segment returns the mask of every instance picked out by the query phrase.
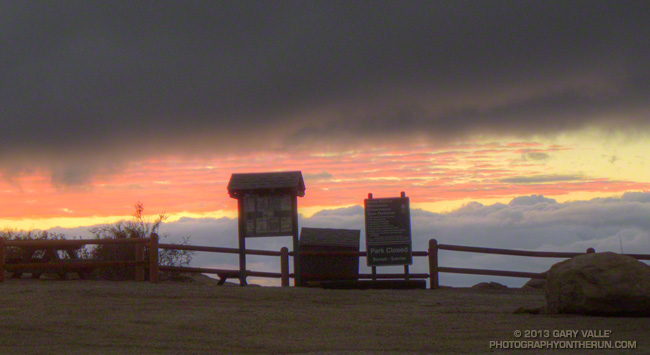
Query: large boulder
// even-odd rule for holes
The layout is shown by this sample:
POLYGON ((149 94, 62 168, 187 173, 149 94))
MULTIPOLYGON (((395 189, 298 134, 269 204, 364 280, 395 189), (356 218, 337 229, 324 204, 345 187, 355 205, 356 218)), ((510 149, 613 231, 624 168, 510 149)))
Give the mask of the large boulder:
POLYGON ((545 292, 547 305, 546 312, 550 314, 567 313, 606 316, 650 316, 650 266, 643 263, 631 257, 609 252, 581 255, 553 265, 548 272, 545 292))
POLYGON ((500 290, 507 289, 508 287, 499 283, 493 282, 482 282, 472 286, 471 288, 476 289, 487 289, 500 290))

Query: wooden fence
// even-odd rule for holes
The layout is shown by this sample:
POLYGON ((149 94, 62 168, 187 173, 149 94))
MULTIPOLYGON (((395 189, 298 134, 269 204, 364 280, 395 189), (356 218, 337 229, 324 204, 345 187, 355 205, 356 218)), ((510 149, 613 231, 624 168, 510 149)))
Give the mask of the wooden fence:
MULTIPOLYGON (((429 262, 430 288, 439 288, 439 282, 438 274, 441 272, 452 273, 484 275, 529 278, 535 278, 542 279, 546 278, 545 272, 537 273, 498 270, 476 269, 445 267, 438 266, 438 251, 443 250, 489 254, 509 255, 529 257, 564 258, 571 258, 585 253, 566 252, 529 251, 463 246, 443 244, 438 244, 436 239, 429 240, 429 262)), ((650 260, 650 255, 644 254, 623 254, 641 260, 650 260)), ((595 253, 594 248, 587 248, 586 253, 595 253)))
POLYGON ((102 267, 123 266, 133 266, 135 270, 135 278, 139 281, 144 281, 145 275, 144 268, 148 266, 149 270, 149 281, 155 283, 159 281, 158 248, 158 237, 155 233, 148 238, 101 239, 79 240, 6 240, 0 238, 0 282, 4 281, 4 270, 18 272, 26 270, 32 272, 41 270, 45 271, 76 272, 81 273, 85 270, 102 267), (133 244, 135 249, 134 260, 105 261, 95 260, 77 260, 74 251, 87 244, 133 244), (24 249, 23 258, 14 263, 6 263, 6 249, 10 247, 24 249), (40 250, 51 256, 48 260, 32 259, 33 253, 40 250), (57 250, 67 251, 70 260, 59 260, 57 250), (144 246, 149 245, 150 256, 148 264, 144 258, 144 246))
MULTIPOLYGON (((359 279, 429 279, 431 289, 439 288, 439 273, 452 273, 531 278, 545 278, 545 272, 538 273, 515 271, 445 267, 438 265, 438 250, 446 250, 450 251, 535 257, 570 258, 585 253, 573 252, 554 252, 515 250, 452 245, 444 244, 438 244, 436 239, 431 239, 429 243, 428 251, 413 251, 412 256, 417 257, 428 257, 429 273, 408 273, 407 268, 404 273, 382 274, 359 274, 359 279)), ((280 251, 246 250, 246 254, 253 255, 280 256, 281 273, 250 271, 246 271, 247 276, 278 278, 282 280, 282 287, 289 286, 289 280, 296 275, 289 272, 289 257, 296 255, 285 247, 280 251)), ((226 278, 239 278, 239 270, 161 266, 160 270, 169 271, 196 272, 218 274, 220 278, 220 285, 224 282, 226 278)), ((232 248, 209 247, 165 244, 160 244, 160 248, 169 249, 238 254, 240 249, 232 248)), ((303 251, 300 255, 311 256, 348 256, 367 257, 367 251, 340 251, 336 252, 314 251, 303 251)), ((650 255, 638 254, 624 254, 640 260, 650 260, 650 255)), ((588 248, 586 253, 595 252, 593 248, 588 248)), ((332 279, 336 279, 336 275, 332 275, 332 279)))
MULTIPOLYGON (((102 239, 84 240, 0 240, 0 270, 51 270, 74 271, 111 266, 135 266, 136 281, 144 281, 144 268, 149 267, 149 282, 159 282, 159 271, 217 274, 220 279, 218 284, 222 284, 229 278, 239 278, 240 270, 170 266, 160 266, 158 260, 158 249, 239 254, 239 249, 235 248, 182 245, 158 243, 158 235, 152 233, 150 238, 102 239), (88 244, 135 244, 135 259, 128 261, 97 261, 59 260, 43 262, 26 262, 9 264, 5 262, 5 248, 10 247, 27 248, 31 250, 70 250, 88 244), (149 262, 144 261, 144 246, 149 246, 149 262)), ((409 273, 407 266, 404 273, 392 274, 359 274, 359 279, 429 279, 431 289, 439 288, 439 273, 453 273, 528 278, 545 278, 545 272, 537 273, 514 271, 444 267, 438 265, 438 254, 440 250, 531 257, 570 258, 585 253, 567 252, 554 252, 515 250, 439 244, 436 239, 431 239, 427 251, 412 251, 413 257, 428 257, 429 273, 409 273)), ((257 250, 246 249, 245 254, 280 257, 280 273, 245 270, 246 276, 272 278, 279 278, 283 287, 289 286, 289 281, 296 276, 289 272, 289 257, 296 255, 285 247, 279 251, 257 250)), ((305 251, 301 255, 310 256, 350 256, 367 257, 367 251, 341 251, 337 252, 305 251)), ((650 254, 624 254, 640 260, 650 260, 650 254)), ((0 272, 0 282, 4 281, 4 272, 0 272)), ((586 254, 595 252, 593 248, 588 248, 586 254)), ((73 253, 68 252, 72 258, 73 253)))

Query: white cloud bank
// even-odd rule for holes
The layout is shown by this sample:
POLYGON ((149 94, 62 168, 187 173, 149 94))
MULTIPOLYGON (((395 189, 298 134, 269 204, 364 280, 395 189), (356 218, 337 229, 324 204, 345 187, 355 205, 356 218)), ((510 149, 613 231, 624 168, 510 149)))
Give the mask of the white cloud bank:
MULTIPOLYGON (((411 215, 413 250, 427 250, 429 239, 436 238, 439 243, 472 246, 543 251, 584 252, 590 246, 598 252, 608 251, 641 254, 650 254, 650 192, 629 192, 618 198, 600 198, 587 201, 577 201, 562 203, 537 195, 517 197, 508 204, 497 204, 486 206, 475 202, 449 213, 442 214, 413 209, 411 215)), ((168 234, 167 241, 180 241, 183 236, 191 236, 191 244, 237 248, 237 224, 235 219, 197 219, 185 218, 162 226, 162 234, 168 234)), ((541 272, 562 259, 506 256, 448 251, 442 250, 439 254, 439 266, 541 272)), ((305 227, 359 229, 365 236, 363 209, 361 205, 333 210, 323 210, 308 218, 300 218, 298 226, 305 227)), ((481 281, 494 281, 513 286, 520 286, 528 280, 517 278, 467 275, 440 273, 441 285, 460 286, 470 286, 481 281)), ((238 255, 230 254, 197 253, 192 261, 194 266, 238 269, 238 255)), ((292 249, 291 237, 246 239, 248 249, 279 250, 285 246, 292 249)), ((279 257, 249 256, 246 261, 250 270, 280 272, 279 257)), ((428 273, 428 258, 416 257, 410 269, 413 273, 428 273)), ((280 280, 260 279, 250 281, 278 286, 280 280)), ((379 273, 401 272, 401 267, 378 268, 379 273)), ((83 234, 80 229, 70 230, 55 230, 68 234, 83 234)), ((363 257, 360 262, 362 273, 369 273, 363 257)), ((362 236, 361 249, 365 249, 365 240, 362 236)))

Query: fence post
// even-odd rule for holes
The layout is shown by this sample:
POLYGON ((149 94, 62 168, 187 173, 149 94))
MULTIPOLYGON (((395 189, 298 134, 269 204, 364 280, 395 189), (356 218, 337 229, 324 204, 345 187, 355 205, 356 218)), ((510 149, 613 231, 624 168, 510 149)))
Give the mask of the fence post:
POLYGON ((150 235, 150 244, 149 267, 149 281, 153 283, 159 283, 159 272, 158 249, 158 236, 155 232, 150 235))
POLYGON ((136 243, 138 244, 134 244, 135 248, 135 261, 141 264, 136 264, 135 269, 135 280, 138 281, 144 281, 145 279, 144 265, 142 264, 144 261, 144 244, 142 243, 136 243))
POLYGON ((289 252, 287 247, 283 247, 280 251, 281 255, 280 254, 281 262, 281 281, 282 287, 286 287, 290 286, 289 281, 289 252))
POLYGON ((429 258, 429 269, 430 285, 430 289, 436 289, 439 287, 438 270, 438 244, 436 239, 431 239, 429 242, 428 256, 429 258))
POLYGON ((5 242, 3 238, 0 238, 0 282, 4 282, 5 268, 5 249, 4 242, 5 242))

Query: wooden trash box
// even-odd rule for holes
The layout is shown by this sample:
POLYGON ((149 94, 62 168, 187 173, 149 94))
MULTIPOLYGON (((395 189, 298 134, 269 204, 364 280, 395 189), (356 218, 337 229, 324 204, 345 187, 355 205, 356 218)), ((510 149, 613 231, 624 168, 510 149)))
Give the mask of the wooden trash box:
POLYGON ((360 242, 360 230, 336 229, 312 228, 302 228, 300 236, 300 249, 302 253, 300 260, 300 269, 302 281, 308 284, 317 284, 322 281, 343 280, 358 280, 359 276, 359 255, 341 255, 337 256, 323 255, 310 255, 309 252, 359 252, 360 242))

